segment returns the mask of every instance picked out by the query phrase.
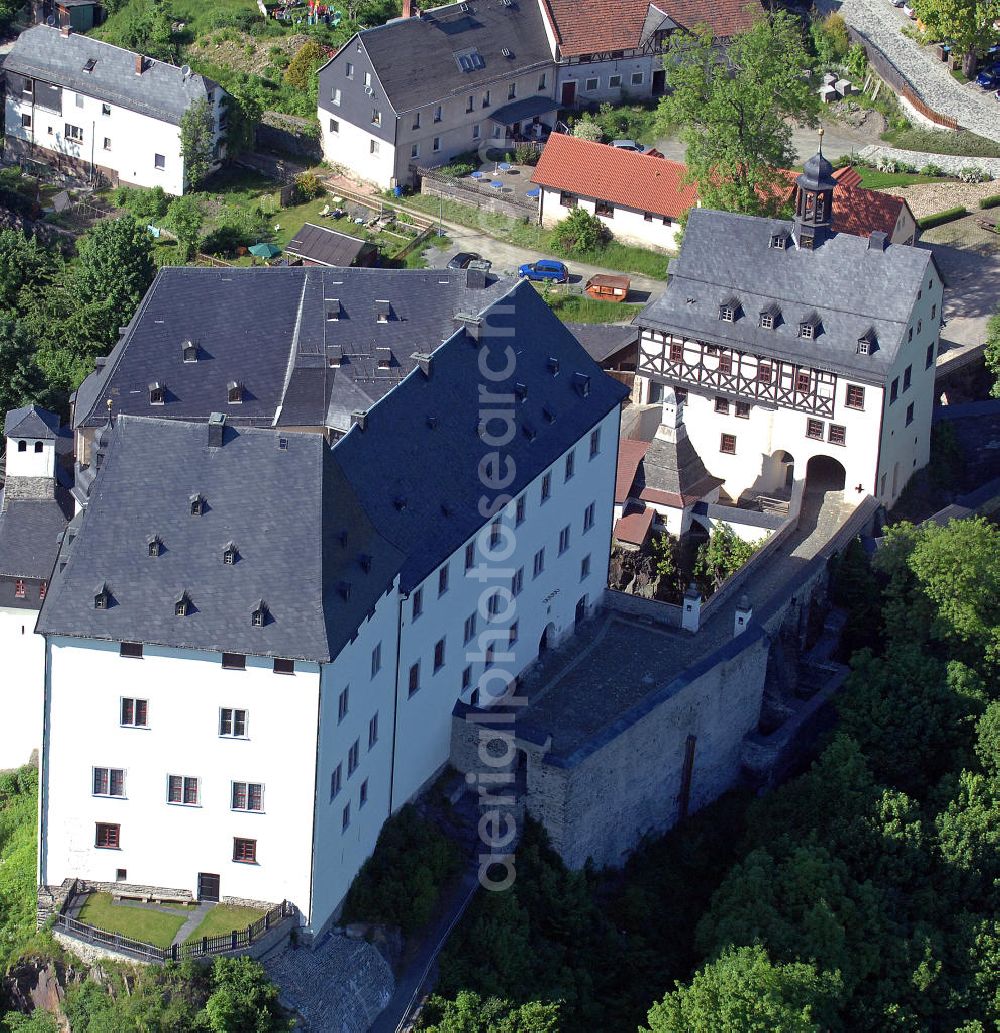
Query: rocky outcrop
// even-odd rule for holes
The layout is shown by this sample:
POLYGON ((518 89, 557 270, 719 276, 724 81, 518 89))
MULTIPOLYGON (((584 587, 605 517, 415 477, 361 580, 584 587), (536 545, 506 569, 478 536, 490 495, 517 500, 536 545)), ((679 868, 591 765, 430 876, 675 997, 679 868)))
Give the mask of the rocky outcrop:
POLYGON ((26 1014, 41 1009, 55 1016, 61 1028, 68 1031, 69 1027, 62 1012, 62 1004, 68 987, 82 983, 88 976, 87 972, 63 961, 51 958, 28 956, 17 961, 0 983, 0 1001, 4 1002, 0 1010, 10 1010, 26 1014))

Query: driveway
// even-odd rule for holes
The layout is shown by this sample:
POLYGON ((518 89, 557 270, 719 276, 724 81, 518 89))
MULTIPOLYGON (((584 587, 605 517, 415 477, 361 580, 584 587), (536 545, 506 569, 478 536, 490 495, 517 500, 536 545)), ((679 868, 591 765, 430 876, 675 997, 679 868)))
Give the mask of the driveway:
MULTIPOLYGON (((459 251, 474 252, 493 262, 493 271, 499 274, 516 275, 517 268, 524 263, 557 256, 524 248, 489 236, 481 232, 444 221, 443 226, 446 233, 452 241, 452 246, 445 250, 431 247, 424 252, 430 268, 444 268, 449 260, 459 251)), ((628 300, 632 302, 645 302, 662 292, 666 285, 665 281, 635 274, 624 274, 630 276, 632 287, 628 300)), ((567 259, 566 264, 571 272, 570 280, 572 284, 582 285, 593 275, 600 273, 615 273, 616 271, 567 259)), ((665 267, 671 256, 664 253, 663 259, 665 267)))

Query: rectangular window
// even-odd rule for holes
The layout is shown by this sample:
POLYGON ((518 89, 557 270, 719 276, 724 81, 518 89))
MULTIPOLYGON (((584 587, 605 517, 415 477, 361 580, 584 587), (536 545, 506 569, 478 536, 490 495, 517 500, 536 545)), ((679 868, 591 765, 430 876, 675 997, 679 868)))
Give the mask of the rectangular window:
POLYGON ((489 668, 495 663, 495 645, 491 644, 487 648, 484 661, 484 668, 489 668))
POLYGON ((147 727, 147 699, 122 698, 121 705, 121 725, 132 727, 147 727))
POLYGON ((447 564, 438 571, 438 593, 439 597, 446 593, 448 589, 449 568, 447 564))
POLYGON ((756 379, 759 383, 766 384, 770 384, 771 380, 771 367, 768 363, 763 363, 758 366, 756 379))
POLYGON ((543 476, 541 484, 541 497, 540 501, 543 503, 547 501, 551 496, 551 472, 548 472, 543 476))
POLYGON ((591 459, 600 453, 600 430, 599 428, 592 431, 590 436, 589 455, 591 459))
POLYGON ((515 521, 515 526, 519 526, 525 521, 526 505, 526 495, 522 495, 516 500, 515 521))
POLYGON ((682 361, 683 357, 683 344, 676 342, 671 342, 669 349, 670 360, 674 362, 682 361))
POLYGON ((856 385, 848 384, 846 387, 846 392, 845 403, 847 407, 864 410, 864 402, 865 392, 864 387, 856 385))
POLYGON ((482 107, 485 109, 490 107, 491 101, 491 94, 489 90, 486 90, 483 96, 482 103, 482 107))
POLYGON ((830 424, 828 432, 828 439, 829 443, 844 446, 846 443, 846 429, 844 426, 830 424))
POLYGON ((220 728, 219 735, 225 737, 246 737, 247 711, 243 709, 220 708, 220 728))
POLYGON ((720 452, 728 454, 736 454, 736 439, 735 435, 727 434, 722 434, 720 442, 720 452))
POLYGON ((559 540, 559 546, 558 551, 561 556, 569 547, 570 541, 570 527, 566 526, 560 531, 559 540))
POLYGON ((729 401, 723 397, 716 397, 714 403, 714 411, 718 414, 729 415, 729 401))
POLYGON ((84 98, 82 94, 77 93, 75 96, 75 106, 82 109, 84 106, 84 98))
POLYGON ((419 690, 420 663, 419 661, 411 665, 409 672, 409 679, 408 692, 411 697, 419 690))
POLYGON ((381 671, 381 642, 372 650, 371 661, 371 677, 373 678, 381 671))
POLYGON ((577 195, 567 191, 560 191, 560 205, 566 208, 573 209, 577 207, 578 201, 577 195))
POLYGON ((339 133, 340 124, 337 119, 331 118, 329 121, 329 129, 330 133, 335 134, 339 133))
POLYGON ((412 618, 415 622, 422 614, 422 588, 418 588, 413 594, 412 605, 412 618))
POLYGON ((364 807, 368 799, 368 779, 366 779, 362 782, 359 794, 359 809, 364 807))
POLYGON ((621 87, 621 80, 622 78, 620 74, 614 74, 609 76, 608 84, 610 89, 616 89, 621 87))
POLYGON ((568 481, 573 477, 575 470, 575 451, 570 451, 566 456, 565 461, 564 482, 568 481))
POLYGON ((510 627, 508 637, 508 646, 513 645, 518 641, 519 622, 515 621, 510 627))
POLYGON ((904 372, 903 381, 903 391, 905 392, 910 388, 911 384, 912 366, 907 366, 904 372))
POLYGON ((30 128, 32 124, 32 119, 31 115, 27 114, 21 114, 21 122, 22 128, 30 128))
POLYGON ((808 419, 806 433, 807 438, 818 440, 823 440, 824 425, 822 421, 812 419, 808 419))
POLYGON ((368 738, 368 749, 371 750, 376 744, 378 740, 378 712, 376 712, 369 721, 368 738))
POLYGON ((461 685, 461 691, 465 691, 471 686, 472 678, 472 668, 470 664, 463 669, 461 685))
POLYGON ((359 740, 356 739, 350 748, 348 756, 348 777, 350 777, 359 766, 359 740))
POLYGON ((338 764, 331 774, 330 787, 330 800, 332 801, 339 793, 342 787, 342 764, 338 764))
POLYGON ((292 659, 274 657, 272 667, 273 673, 282 674, 294 674, 295 670, 295 661, 292 659))
POLYGON ((642 86, 644 79, 644 74, 640 71, 638 72, 633 72, 631 76, 631 84, 634 86, 642 86))
POLYGON ((102 116, 110 116, 112 112, 111 104, 104 103, 106 104, 102 104, 102 116))
POLYGON ((491 524, 490 533, 490 549, 495 550, 500 544, 502 533, 502 518, 496 517, 491 524))
POLYGON ((231 810, 250 811, 263 812, 263 785, 259 783, 237 782, 232 783, 231 810))
POLYGON ((523 566, 512 576, 511 590, 512 597, 519 595, 523 588, 523 566))
POLYGON ((22 579, 15 579, 15 588, 14 592, 15 598, 26 599, 26 582, 22 579))
POLYGON ((469 95, 467 99, 466 113, 471 113, 474 109, 474 95, 469 95))
POLYGON ((68 123, 65 123, 65 138, 70 141, 79 142, 83 142, 83 129, 68 123))
POLYGON ((495 617, 500 612, 501 606, 501 594, 498 592, 493 592, 488 599, 488 614, 491 619, 495 617))
POLYGON ((799 393, 808 393, 811 386, 811 375, 809 371, 805 370, 798 370, 796 373, 796 391, 799 393))
POLYGON ((614 217, 614 208, 610 201, 598 200, 595 203, 595 215, 609 219, 614 217))
POLYGON ((481 128, 478 123, 473 125, 472 135, 473 139, 477 140, 480 138, 481 128))
POLYGON ((348 714, 349 706, 349 687, 345 687, 339 694, 338 703, 338 723, 342 722, 348 714))
POLYGON ((157 170, 165 170, 165 156, 161 154, 154 154, 154 168, 157 170))
POLYGON ((234 838, 233 857, 233 862, 254 864, 257 863, 256 852, 256 840, 240 838, 234 838))
POLYGON ((588 553, 581 561, 580 580, 582 581, 589 577, 591 570, 591 557, 588 553))
POLYGON ((594 525, 595 519, 595 502, 591 502, 586 508, 584 512, 583 525, 583 532, 585 533, 591 529, 594 525))
POLYGON ((372 139, 370 142, 370 154, 374 155, 378 154, 380 149, 379 145, 379 141, 372 139))
MULTIPOLYGON (((41 581, 39 587, 39 600, 43 602, 46 596, 47 586, 47 581, 41 581)), ((141 650, 141 643, 140 648, 141 650)))
POLYGON ((98 796, 124 797, 124 769, 118 769, 102 767, 94 767, 93 772, 93 795, 98 796))
POLYGON ((246 666, 246 656, 242 654, 224 652, 222 655, 222 666, 224 669, 237 670, 245 670, 246 666))
POLYGON ((167 803, 191 806, 197 805, 199 801, 199 781, 197 777, 168 775, 168 784, 167 803))
POLYGON ((751 407, 749 403, 736 401, 734 409, 735 409, 735 417, 742 419, 749 419, 751 407))
POLYGON ((547 73, 542 72, 539 77, 538 86, 538 90, 543 90, 547 88, 547 73))
POLYGON ((893 379, 890 386, 890 404, 893 404, 897 399, 899 382, 898 377, 893 379))
POLYGON ((435 645, 434 654, 434 673, 438 671, 444 666, 445 650, 445 639, 441 638, 435 645))
POLYGON ((476 632, 477 620, 477 614, 474 612, 465 619, 463 632, 464 638, 463 640, 464 644, 468 644, 474 636, 476 632))
POLYGON ((440 137, 433 137, 432 150, 435 152, 440 152, 441 146, 440 137))
POLYGON ((599 77, 590 77, 585 80, 585 91, 595 91, 599 89, 599 77))
POLYGON ((96 823, 95 840, 95 847, 103 849, 120 849, 120 824, 96 823))
POLYGON ((516 87, 516 82, 511 82, 508 88, 507 99, 512 100, 516 99, 517 88, 516 87))
POLYGON ((441 122, 443 117, 443 107, 439 105, 435 108, 433 121, 437 123, 441 122))
MULTIPOLYGON (((341 92, 340 88, 333 88, 331 91, 331 101, 334 106, 341 106, 341 92)), ((331 131, 338 131, 333 128, 331 124, 331 131)), ((339 123, 338 125, 338 129, 339 131, 339 123)))
POLYGON ((533 578, 537 578, 544 570, 544 547, 535 553, 533 561, 533 578))
POLYGON ((731 374, 732 370, 732 357, 728 355, 719 356, 718 365, 719 372, 725 374, 731 374))
POLYGON ((929 369, 933 365, 935 356, 934 354, 935 346, 933 342, 927 346, 925 362, 925 369, 929 369))
POLYGON ((364 84, 366 87, 370 87, 372 82, 372 77, 370 71, 364 71, 364 84))
POLYGON ((347 830, 350 824, 350 805, 348 802, 345 806, 342 812, 342 832, 347 830))
POLYGON ((411 144, 411 158, 415 158, 419 157, 419 144, 411 144))
POLYGON ((913 422, 914 416, 914 403, 910 403, 907 408, 906 415, 906 419, 905 423, 907 427, 913 422))
POLYGON ((354 75, 354 68, 353 63, 349 61, 345 63, 345 74, 348 79, 353 79, 354 75))
POLYGON ((466 547, 464 557, 464 565, 466 572, 472 569, 474 563, 475 553, 474 543, 470 542, 466 547))
POLYGON ((104 137, 103 142, 103 149, 106 151, 110 151, 112 148, 111 142, 111 138, 104 137))

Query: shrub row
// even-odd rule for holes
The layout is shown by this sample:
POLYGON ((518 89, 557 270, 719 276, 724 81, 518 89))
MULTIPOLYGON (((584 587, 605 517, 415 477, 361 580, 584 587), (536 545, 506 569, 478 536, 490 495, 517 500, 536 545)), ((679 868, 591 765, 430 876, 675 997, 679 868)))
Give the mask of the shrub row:
POLYGON ((995 194, 984 197, 979 200, 979 208, 983 210, 1000 207, 1000 194, 995 194))
POLYGON ((967 209, 961 206, 959 206, 926 216, 918 220, 918 225, 921 230, 929 229, 961 218, 968 214, 967 209))

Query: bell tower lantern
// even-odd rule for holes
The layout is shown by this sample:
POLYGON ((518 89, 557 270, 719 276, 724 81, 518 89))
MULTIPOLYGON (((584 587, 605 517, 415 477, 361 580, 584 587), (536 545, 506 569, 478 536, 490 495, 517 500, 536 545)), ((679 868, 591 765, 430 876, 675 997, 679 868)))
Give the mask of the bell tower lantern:
POLYGON ((823 128, 818 131, 820 138, 818 152, 806 162, 803 173, 796 179, 795 214, 794 220, 796 242, 800 248, 812 249, 823 241, 832 231, 832 219, 833 193, 838 184, 833 175, 833 165, 823 156, 822 149, 823 128))

